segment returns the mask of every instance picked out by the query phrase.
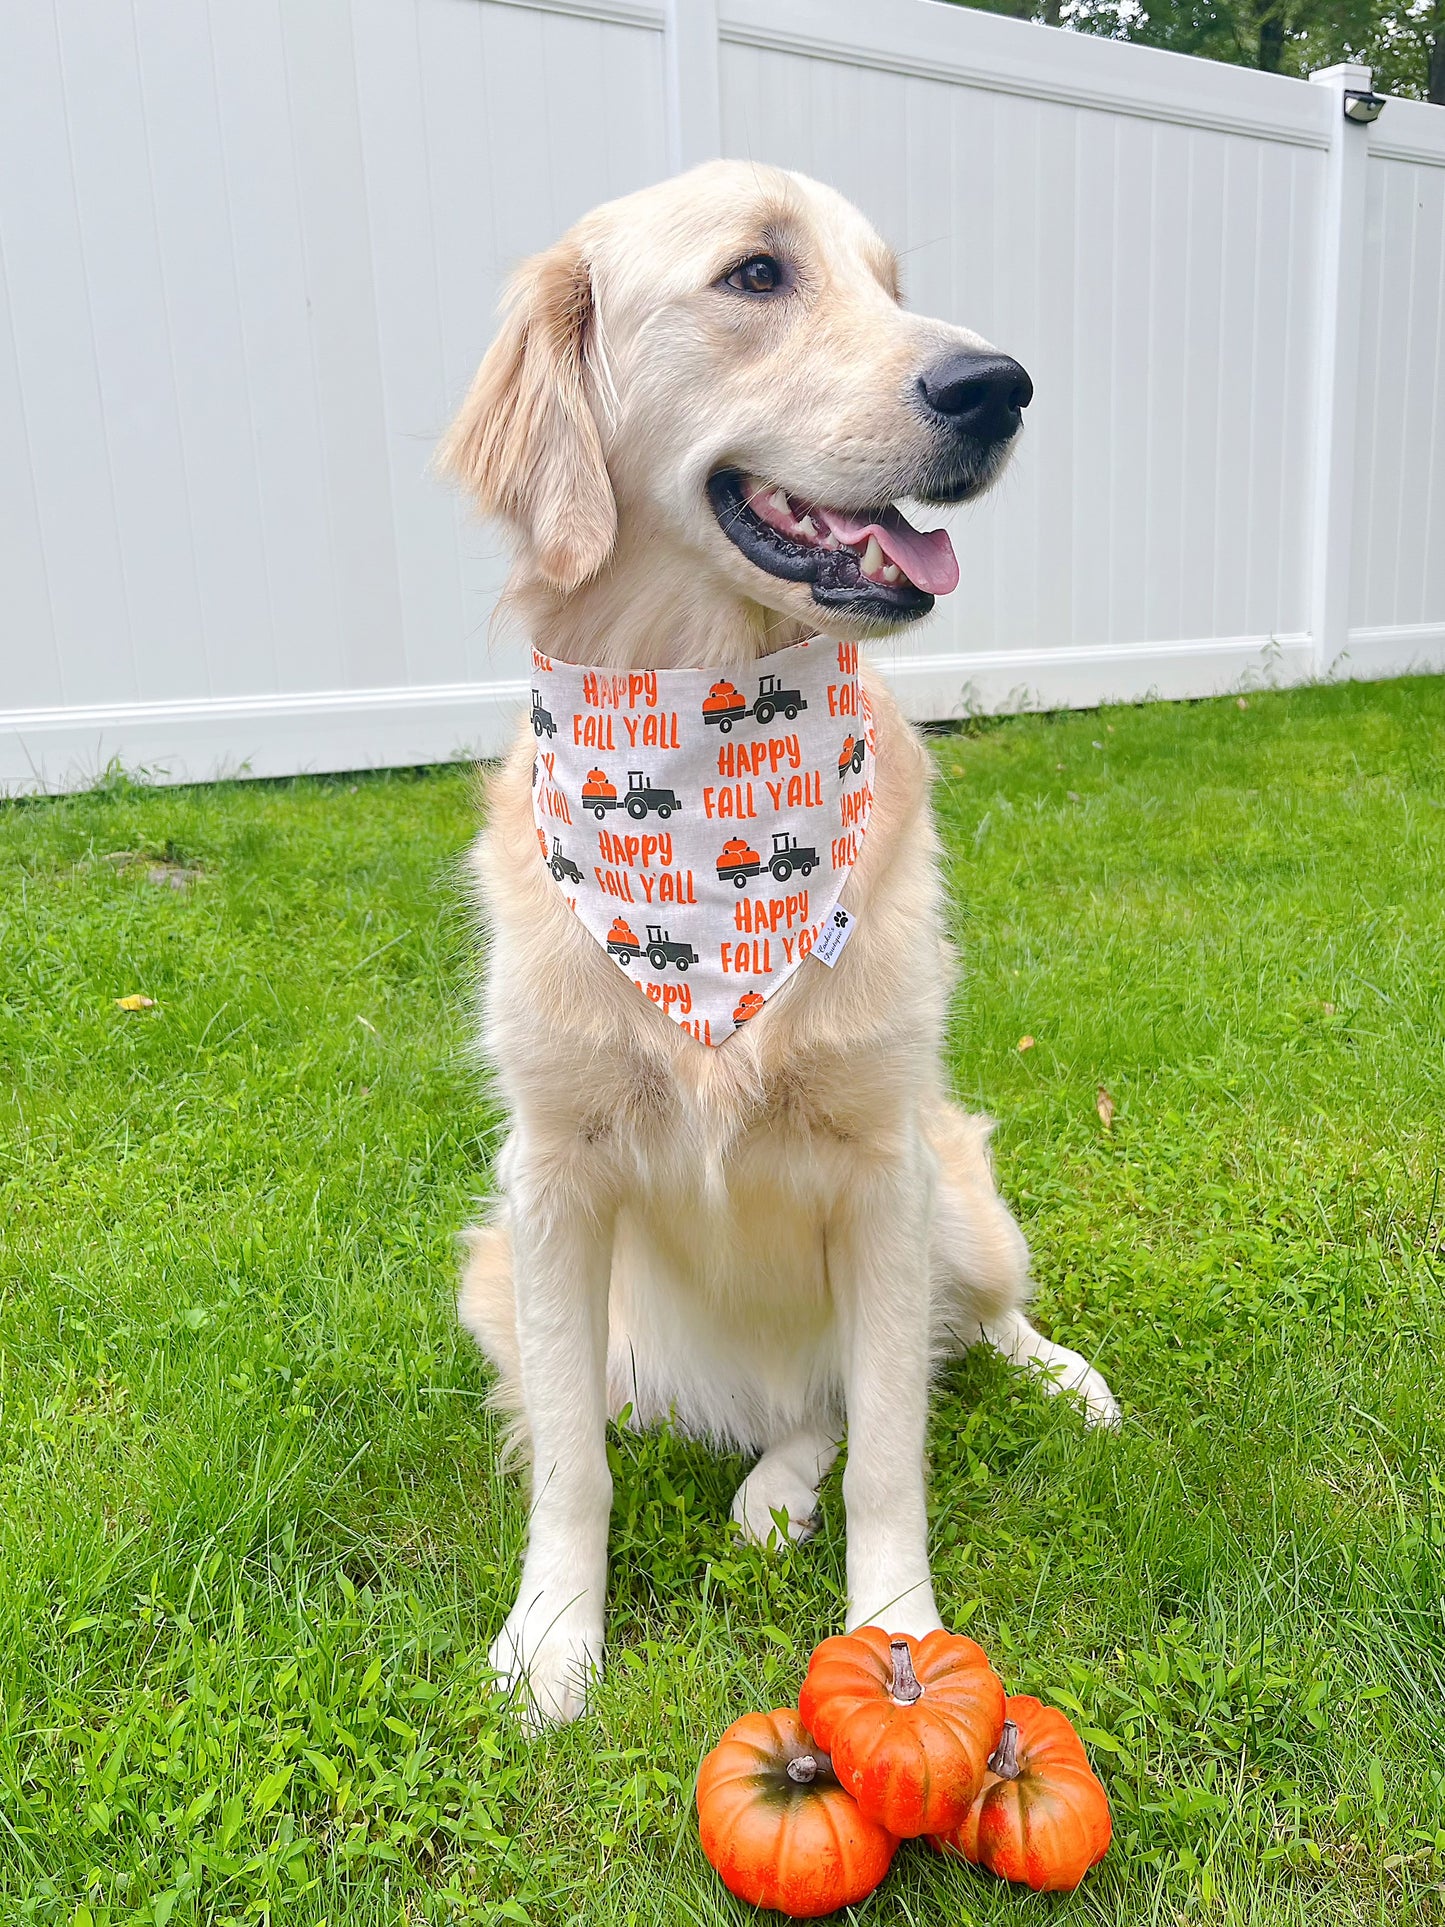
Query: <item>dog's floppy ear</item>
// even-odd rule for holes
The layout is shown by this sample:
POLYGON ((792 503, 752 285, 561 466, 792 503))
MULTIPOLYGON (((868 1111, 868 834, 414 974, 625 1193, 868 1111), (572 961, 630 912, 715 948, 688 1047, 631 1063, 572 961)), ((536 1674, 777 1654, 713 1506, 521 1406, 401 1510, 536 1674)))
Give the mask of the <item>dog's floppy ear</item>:
POLYGON ((471 490, 483 512, 501 517, 529 544, 541 574, 558 589, 571 591, 596 573, 610 554, 616 535, 616 506, 596 421, 584 385, 584 361, 594 304, 589 267, 576 244, 565 240, 523 265, 507 289, 502 329, 486 355, 459 414, 438 451, 438 466, 471 490))

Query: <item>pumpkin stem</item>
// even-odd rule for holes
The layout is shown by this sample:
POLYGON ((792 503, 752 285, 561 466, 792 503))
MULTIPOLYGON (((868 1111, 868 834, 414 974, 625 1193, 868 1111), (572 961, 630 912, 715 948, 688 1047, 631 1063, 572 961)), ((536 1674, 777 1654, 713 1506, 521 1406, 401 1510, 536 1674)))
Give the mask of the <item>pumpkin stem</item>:
POLYGON ((786 1768, 787 1777, 796 1784, 802 1785, 812 1783, 818 1770, 816 1758, 809 1755, 801 1755, 789 1761, 786 1768))
POLYGON ((1010 1781, 1018 1779, 1022 1771, 1018 1755, 1019 1729, 1015 1722, 1006 1719, 997 1747, 987 1761, 988 1769, 1001 1778, 1010 1781))
POLYGON ((891 1693, 895 1702, 901 1704, 912 1704, 922 1697, 924 1690, 914 1671, 909 1647, 905 1639, 890 1640, 893 1669, 891 1693))

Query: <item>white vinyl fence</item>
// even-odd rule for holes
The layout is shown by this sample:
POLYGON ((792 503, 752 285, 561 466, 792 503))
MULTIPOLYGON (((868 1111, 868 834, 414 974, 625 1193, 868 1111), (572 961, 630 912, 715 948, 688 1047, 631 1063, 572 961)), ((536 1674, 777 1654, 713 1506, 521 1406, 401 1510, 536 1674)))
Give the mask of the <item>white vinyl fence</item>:
POLYGON ((829 180, 860 203, 903 254, 910 305, 973 325, 1028 366, 1038 390, 1018 456, 997 495, 953 518, 964 583, 927 628, 882 655, 911 714, 1210 692, 1245 683, 1445 665, 1445 110, 1396 100, 1370 128, 1344 120, 1341 89, 1369 84, 1359 69, 1306 84, 913 0, 139 0, 27 0, 0 10, 0 788, 55 788, 90 779, 112 759, 179 779, 415 762, 499 748, 525 681, 520 642, 490 642, 487 618, 504 570, 498 541, 427 475, 429 453, 486 345, 505 273, 591 205, 717 152, 778 162, 829 180))

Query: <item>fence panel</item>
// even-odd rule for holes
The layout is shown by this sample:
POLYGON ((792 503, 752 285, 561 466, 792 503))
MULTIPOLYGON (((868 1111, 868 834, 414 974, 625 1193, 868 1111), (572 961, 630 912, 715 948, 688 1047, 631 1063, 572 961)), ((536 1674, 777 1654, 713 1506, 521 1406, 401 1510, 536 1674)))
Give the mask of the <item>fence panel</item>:
POLYGON ((426 473, 430 451, 488 341, 504 275, 588 207, 716 150, 801 167, 852 194, 901 250, 912 304, 973 325, 1025 361, 1039 391, 1017 459, 997 496, 952 517, 965 584, 932 625, 882 655, 911 714, 1219 689, 1250 676, 1300 677, 1342 663, 1357 674, 1445 661, 1444 112, 1400 101, 1369 131, 1341 121, 1338 86, 1320 88, 916 0, 297 0, 171 7, 163 0, 39 0, 0 11, 0 789, 55 787, 92 778, 110 757, 177 778, 409 762, 501 747, 525 682, 521 644, 487 634, 504 567, 499 543, 426 473))
POLYGON ((415 761, 498 745, 508 727, 522 660, 519 644, 489 647, 488 617, 504 572, 499 550, 427 472, 430 451, 487 343, 505 274, 600 198, 629 191, 666 173, 660 9, 520 7, 501 0, 356 0, 350 5, 171 6, 152 0, 119 10, 100 0, 9 8, 0 22, 0 261, 0 786, 23 790, 90 778, 113 755, 178 776, 415 761))
POLYGON ((1445 643, 1445 288, 1445 112, 1398 100, 1372 129, 1367 175, 1357 445, 1357 486, 1351 578, 1349 666, 1354 673, 1389 673, 1437 663, 1445 643))
MULTIPOLYGON (((911 304, 975 328, 1025 362, 1037 386, 1026 434, 1007 480, 990 499, 951 518, 964 583, 933 624, 928 650, 897 665, 944 701, 946 676, 994 700, 1049 684, 1060 651, 1081 651, 1093 678, 1102 652, 1118 652, 1128 695, 1164 678, 1238 677, 1245 666, 1305 667, 1310 655, 1303 548, 1326 102, 1276 118, 1279 93, 1295 111, 1304 89, 1236 70, 1211 102, 1164 92, 1182 63, 1162 57, 1134 112, 1098 109, 1079 73, 1060 79, 1046 63, 1009 77, 1009 88, 890 35, 894 10, 844 3, 808 47, 806 0, 727 3, 722 17, 723 138, 728 152, 774 158, 835 183, 860 203, 900 247, 911 304), (881 11, 876 51, 890 66, 861 65, 855 43, 881 11), (1082 102, 1059 98, 1068 81, 1082 102)), ((959 48, 973 53, 976 28, 1002 26, 999 67, 1014 24, 969 17, 959 48)))

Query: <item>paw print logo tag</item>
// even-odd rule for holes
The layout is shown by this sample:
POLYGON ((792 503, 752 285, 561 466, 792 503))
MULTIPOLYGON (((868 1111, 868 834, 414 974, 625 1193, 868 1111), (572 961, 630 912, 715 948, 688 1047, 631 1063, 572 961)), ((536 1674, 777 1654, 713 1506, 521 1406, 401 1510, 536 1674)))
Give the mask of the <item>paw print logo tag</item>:
POLYGON ((833 910, 825 922, 812 952, 813 956, 830 968, 834 967, 858 919, 839 904, 833 910))

